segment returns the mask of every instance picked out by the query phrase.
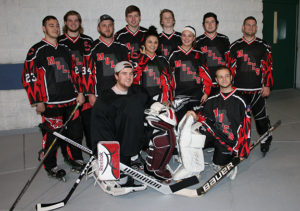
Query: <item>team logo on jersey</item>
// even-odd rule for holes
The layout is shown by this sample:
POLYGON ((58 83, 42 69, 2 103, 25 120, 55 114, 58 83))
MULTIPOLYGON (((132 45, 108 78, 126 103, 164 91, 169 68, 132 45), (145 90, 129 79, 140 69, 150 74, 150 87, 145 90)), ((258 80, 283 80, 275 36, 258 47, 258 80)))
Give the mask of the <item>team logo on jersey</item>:
POLYGON ((143 70, 147 75, 145 79, 144 79, 146 83, 146 87, 153 87, 159 85, 159 86, 161 85, 160 74, 159 70, 155 67, 150 68, 149 69, 148 64, 144 70, 143 70))
POLYGON ((252 70, 256 72, 256 75, 259 75, 260 73, 260 68, 257 68, 256 66, 256 62, 251 62, 250 59, 249 55, 243 52, 243 50, 238 50, 237 53, 237 58, 242 58, 244 62, 247 62, 247 65, 250 66, 252 70))
MULTIPOLYGON (((211 60, 216 61, 217 61, 218 66, 219 65, 221 65, 225 66, 226 64, 223 58, 221 57, 223 56, 218 56, 216 52, 218 50, 216 49, 217 50, 208 49, 207 46, 203 46, 205 47, 201 47, 201 51, 207 55, 207 58, 209 58, 208 62, 210 63, 211 60)), ((211 66, 212 66, 212 64, 208 64, 211 66)))

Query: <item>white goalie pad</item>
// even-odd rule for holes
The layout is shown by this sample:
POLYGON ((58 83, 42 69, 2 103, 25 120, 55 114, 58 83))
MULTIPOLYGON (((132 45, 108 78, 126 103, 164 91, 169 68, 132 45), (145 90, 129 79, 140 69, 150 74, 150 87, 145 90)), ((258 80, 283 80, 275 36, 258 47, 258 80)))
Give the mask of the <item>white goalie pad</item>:
POLYGON ((119 174, 120 176, 119 169, 119 143, 116 141, 101 141, 97 143, 98 161, 98 178, 101 180, 115 180, 119 179, 119 174))
POLYGON ((178 167, 174 172, 173 177, 174 180, 178 180, 186 178, 192 176, 196 176, 200 174, 200 172, 204 170, 204 159, 202 147, 203 149, 205 142, 205 135, 200 134, 197 130, 201 125, 201 123, 196 122, 194 126, 194 120, 192 116, 188 118, 184 117, 179 124, 179 136, 178 145, 182 163, 178 167))

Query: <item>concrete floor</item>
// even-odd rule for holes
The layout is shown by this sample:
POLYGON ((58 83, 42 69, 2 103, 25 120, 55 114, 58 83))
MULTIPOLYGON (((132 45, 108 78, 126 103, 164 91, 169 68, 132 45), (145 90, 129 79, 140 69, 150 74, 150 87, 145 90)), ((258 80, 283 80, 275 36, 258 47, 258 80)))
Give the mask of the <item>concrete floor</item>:
MULTIPOLYGON (((258 148, 253 151, 247 160, 240 165, 237 178, 233 181, 226 178, 204 196, 200 198, 189 198, 173 195, 164 195, 150 188, 144 191, 116 197, 105 194, 98 186, 94 186, 92 179, 84 179, 80 184, 65 207, 60 210, 131 210, 129 211, 140 210, 146 211, 151 210, 211 210, 234 211, 241 210, 246 211, 250 210, 295 211, 300 209, 300 153, 300 90, 291 89, 287 90, 274 91, 268 101, 268 112, 272 123, 282 119, 282 124, 273 134, 273 142, 269 153, 263 159, 258 148)), ((38 165, 36 152, 40 149, 41 135, 34 127, 30 130, 0 131, 0 151, 1 155, 0 168, 0 210, 8 210, 19 193, 38 165)), ((16 210, 34 210, 36 203, 47 203, 56 202, 64 199, 76 180, 78 174, 71 172, 60 158, 59 164, 67 170, 67 183, 61 182, 46 176, 45 170, 41 170, 17 205, 16 210)), ((202 175, 201 185, 213 174, 208 166, 202 175)), ((254 128, 252 135, 252 141, 257 140, 257 135, 254 128)), ((209 152, 205 154, 206 158, 210 156, 209 152)), ((58 157, 62 158, 59 152, 58 157)))

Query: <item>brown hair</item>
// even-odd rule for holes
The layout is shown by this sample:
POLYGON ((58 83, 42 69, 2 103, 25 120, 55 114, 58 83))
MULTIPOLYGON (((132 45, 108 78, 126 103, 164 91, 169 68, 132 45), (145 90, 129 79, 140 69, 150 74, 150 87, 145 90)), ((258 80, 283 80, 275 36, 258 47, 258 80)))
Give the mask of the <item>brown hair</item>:
POLYGON ((49 20, 52 20, 53 19, 58 21, 56 17, 51 15, 49 15, 45 17, 42 21, 42 25, 45 26, 46 26, 46 22, 49 20))
POLYGON ((160 24, 163 28, 162 22, 162 18, 164 13, 168 12, 171 13, 172 17, 174 21, 174 26, 175 24, 176 20, 175 22, 175 17, 173 11, 168 9, 163 9, 162 11, 161 9, 160 16, 160 24))
MULTIPOLYGON (((71 10, 67 12, 64 16, 64 22, 66 22, 69 16, 73 15, 77 16, 79 23, 80 23, 79 28, 79 33, 82 34, 84 30, 81 24, 82 23, 82 19, 80 14, 77 11, 71 10)), ((64 24, 63 29, 63 33, 66 34, 68 30, 68 28, 66 24, 64 24)))
POLYGON ((126 18, 128 14, 134 12, 138 12, 139 16, 141 16, 141 14, 140 10, 137 6, 133 5, 131 5, 127 7, 125 11, 125 16, 126 18))

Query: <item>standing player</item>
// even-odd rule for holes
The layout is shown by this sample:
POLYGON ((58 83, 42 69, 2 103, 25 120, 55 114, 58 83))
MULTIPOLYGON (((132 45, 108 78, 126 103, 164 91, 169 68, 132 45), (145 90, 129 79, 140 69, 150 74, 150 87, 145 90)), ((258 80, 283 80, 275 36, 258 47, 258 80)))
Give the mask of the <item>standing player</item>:
POLYGON ((87 69, 85 76, 84 82, 85 86, 85 90, 89 95, 89 100, 92 105, 94 104, 97 96, 101 97, 101 93, 103 90, 111 88, 115 84, 114 73, 114 69, 116 64, 121 61, 129 61, 129 52, 125 45, 115 41, 114 38, 114 19, 110 16, 104 13, 99 19, 97 28, 100 35, 99 39, 95 40, 92 45, 90 52, 87 53, 84 58, 84 62, 87 69), (90 82, 93 86, 89 85, 90 82))
MULTIPOLYGON (((31 106, 36 106, 37 113, 41 113, 43 122, 46 126, 53 130, 58 131, 63 125, 75 107, 76 101, 82 105, 84 101, 84 95, 80 92, 76 93, 75 87, 79 87, 79 77, 74 73, 71 52, 69 48, 63 44, 58 44, 57 39, 60 33, 60 29, 58 21, 55 16, 46 16, 42 22, 45 38, 30 49, 25 60, 22 76, 23 85, 27 92, 31 106)), ((66 172, 58 167, 56 159, 57 145, 55 145, 44 162, 44 166, 49 175, 58 178, 63 178, 66 172)), ((82 128, 79 117, 79 112, 77 111, 69 123, 66 132, 68 137, 79 142, 82 140, 82 128)), ((52 134, 42 130, 43 136, 43 154, 49 147, 55 138, 52 134)), ((61 146, 62 151, 65 157, 67 156, 67 148, 65 142, 58 142, 61 146)), ((72 156, 72 147, 68 154, 72 156)))
POLYGON ((134 5, 131 5, 126 8, 125 13, 125 19, 128 25, 126 26, 122 29, 118 31, 115 35, 116 40, 121 43, 125 44, 128 49, 130 52, 130 58, 133 62, 137 62, 140 48, 142 41, 143 43, 145 33, 147 32, 146 28, 142 27, 139 25, 141 20, 141 13, 139 8, 134 5))
MULTIPOLYGON (((265 133, 270 127, 270 121, 266 113, 265 100, 270 94, 270 88, 273 84, 272 67, 272 59, 270 47, 266 42, 261 39, 256 37, 257 27, 257 22, 255 18, 249 15, 244 21, 242 26, 243 36, 232 44, 228 53, 228 64, 232 72, 234 79, 234 86, 245 93, 245 97, 247 101, 251 106, 251 110, 255 120, 258 134, 261 135, 265 133)), ((269 150, 269 146, 272 140, 272 136, 271 135, 261 142, 261 150, 264 156, 269 150)))
POLYGON ((172 73, 176 83, 171 85, 175 91, 175 102, 174 106, 178 119, 181 119, 185 113, 189 110, 196 110, 199 108, 200 104, 205 102, 210 93, 210 88, 212 84, 208 71, 207 63, 205 58, 202 52, 198 50, 194 49, 195 39, 196 33, 194 28, 190 26, 186 26, 182 31, 181 41, 182 39, 182 45, 177 48, 169 57, 169 61, 171 68, 172 73), (181 101, 178 106, 177 103, 178 101, 181 101))
POLYGON ((162 33, 159 34, 159 38, 161 54, 167 58, 167 60, 169 56, 177 47, 177 46, 181 45, 181 33, 174 31, 175 19, 174 12, 168 9, 163 9, 160 13, 160 25, 161 25, 163 29, 162 33))
MULTIPOLYGON (((82 20, 80 14, 77 12, 72 10, 67 12, 64 16, 64 23, 63 32, 64 34, 59 37, 58 40, 59 43, 67 45, 71 50, 73 59, 75 60, 75 73, 80 77, 83 72, 82 68, 83 68, 82 64, 83 60, 83 54, 90 49, 92 42, 92 38, 84 34, 83 33, 82 20)), ((80 115, 85 136, 88 148, 91 148, 90 126, 91 112, 91 106, 86 97, 85 103, 80 108, 80 115)), ((82 158, 81 151, 79 149, 76 153, 79 155, 73 157, 77 157, 80 159, 66 159, 67 163, 71 165, 74 169, 80 170, 84 165, 82 158)))
POLYGON ((159 44, 158 34, 154 26, 150 26, 148 31, 145 35, 145 39, 142 44, 141 51, 142 52, 139 57, 137 69, 136 67, 135 72, 134 84, 138 84, 144 87, 147 91, 150 97, 155 101, 160 101, 166 105, 170 105, 172 98, 172 89, 170 85, 172 78, 170 73, 169 64, 165 57, 157 55, 158 48, 159 44))
POLYGON ((219 22, 216 14, 210 12, 203 15, 203 28, 205 32, 197 38, 197 49, 201 50, 204 54, 206 58, 208 66, 210 76, 212 80, 214 86, 212 87, 211 94, 217 93, 218 89, 217 84, 215 80, 215 72, 218 66, 226 66, 225 57, 225 53, 229 50, 230 44, 229 40, 227 36, 216 32, 217 30, 219 22))
MULTIPOLYGON (((205 145, 213 145, 215 149, 213 157, 213 163, 217 169, 231 162, 235 155, 242 159, 247 158, 250 152, 250 139, 251 119, 248 107, 241 95, 231 84, 232 80, 232 76, 230 70, 223 66, 217 68, 216 73, 216 81, 220 87, 220 91, 214 95, 210 96, 207 100, 202 112, 197 116, 193 111, 189 111, 187 115, 193 115, 194 119, 202 123, 203 130, 199 130, 206 135, 206 141, 205 145)), ((237 167, 231 171, 229 177, 233 180, 237 173, 237 167)))

